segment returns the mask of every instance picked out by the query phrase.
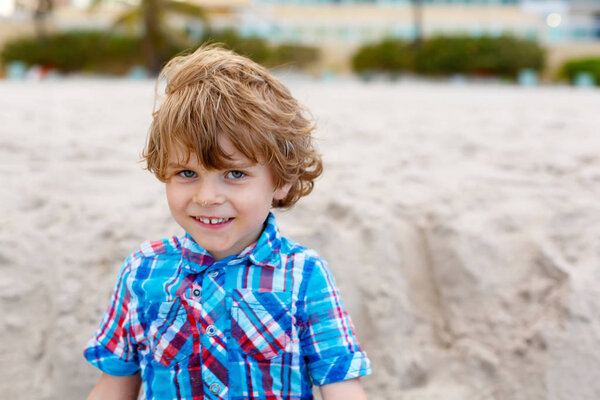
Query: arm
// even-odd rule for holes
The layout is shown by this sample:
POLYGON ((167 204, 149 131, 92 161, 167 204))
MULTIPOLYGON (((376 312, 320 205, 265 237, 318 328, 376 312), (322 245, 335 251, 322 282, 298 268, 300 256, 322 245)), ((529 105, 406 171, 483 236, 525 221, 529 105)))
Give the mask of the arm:
POLYGON ((327 384, 320 387, 321 395, 323 400, 368 400, 358 378, 327 384))
POLYGON ((135 302, 128 286, 128 280, 132 269, 133 256, 129 256, 122 267, 113 292, 109 306, 102 319, 100 326, 84 350, 84 357, 103 373, 88 398, 92 400, 103 399, 136 399, 139 390, 141 379, 139 374, 140 368, 137 350, 137 344, 133 338, 131 320, 130 308, 135 302))
POLYGON ((311 379, 315 385, 325 387, 322 391, 325 397, 329 391, 332 395, 327 400, 340 399, 345 400, 346 396, 336 394, 342 390, 346 393, 353 392, 363 397, 350 396, 349 399, 365 399, 364 393, 357 378, 371 373, 370 362, 358 343, 351 320, 342 303, 341 298, 333 277, 322 260, 318 260, 314 265, 305 281, 304 291, 300 290, 299 297, 305 300, 299 305, 298 320, 300 344, 302 354, 306 359, 311 379))
POLYGON ((136 400, 138 396, 141 382, 140 374, 125 376, 116 376, 103 373, 95 386, 92 390, 87 400, 136 400))

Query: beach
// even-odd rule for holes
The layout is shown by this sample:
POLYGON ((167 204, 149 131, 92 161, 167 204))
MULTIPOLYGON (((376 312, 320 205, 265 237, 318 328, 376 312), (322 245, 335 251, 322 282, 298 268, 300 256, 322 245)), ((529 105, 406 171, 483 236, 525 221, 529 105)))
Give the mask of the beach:
MULTIPOLYGON (((361 379, 370 399, 433 400, 507 399, 512 400, 594 400, 600 398, 600 351, 600 94, 600 90, 560 86, 522 87, 499 83, 395 81, 362 82, 344 77, 328 82, 288 75, 281 76, 297 99, 309 109, 317 122, 318 145, 323 155, 325 170, 312 193, 289 211, 276 211, 282 234, 317 250, 329 262, 361 343, 371 360, 374 375, 361 379)), ((144 241, 182 233, 169 214, 162 184, 139 163, 153 108, 154 81, 72 78, 33 82, 0 82, 0 335, 0 392, 5 399, 84 399, 100 373, 83 359, 82 350, 100 322, 122 261, 144 241)))

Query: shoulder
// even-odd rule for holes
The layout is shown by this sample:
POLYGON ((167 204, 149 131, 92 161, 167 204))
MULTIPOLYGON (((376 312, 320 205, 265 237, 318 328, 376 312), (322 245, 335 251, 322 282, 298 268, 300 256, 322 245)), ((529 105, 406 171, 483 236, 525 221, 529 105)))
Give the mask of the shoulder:
POLYGON ((124 264, 124 268, 130 272, 151 264, 155 265, 157 261, 179 260, 181 257, 181 238, 177 236, 170 237, 159 240, 149 240, 142 243, 127 258, 124 264))
POLYGON ((148 258, 154 258, 167 257, 181 254, 181 238, 177 236, 173 236, 171 237, 153 241, 149 240, 144 242, 135 250, 133 254, 135 257, 148 258))
POLYGON ((327 263, 324 258, 320 256, 316 250, 306 247, 295 241, 285 237, 281 237, 281 248, 280 250, 283 260, 294 267, 302 266, 306 269, 321 268, 326 268, 327 263))
POLYGON ((174 275, 179 267, 181 258, 181 254, 180 237, 174 236, 173 237, 157 240, 149 240, 142 243, 125 259, 118 276, 117 286, 125 288, 127 294, 132 298, 139 298, 143 296, 148 281, 161 282, 161 280, 168 279, 174 275))
POLYGON ((299 298, 303 298, 307 293, 316 287, 320 290, 330 290, 331 286, 335 286, 335 282, 329 268, 326 260, 315 250, 302 245, 297 242, 286 238, 282 238, 282 244, 281 248, 282 260, 287 270, 291 270, 292 274, 295 278, 295 287, 298 292, 299 298))

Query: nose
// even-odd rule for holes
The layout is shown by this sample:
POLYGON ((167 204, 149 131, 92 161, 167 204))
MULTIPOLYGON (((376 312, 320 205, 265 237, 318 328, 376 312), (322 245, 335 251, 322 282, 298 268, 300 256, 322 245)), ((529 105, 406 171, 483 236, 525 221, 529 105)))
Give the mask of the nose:
POLYGON ((199 181, 196 185, 192 200, 203 207, 208 207, 220 204, 224 202, 225 197, 220 184, 217 179, 206 178, 199 181))

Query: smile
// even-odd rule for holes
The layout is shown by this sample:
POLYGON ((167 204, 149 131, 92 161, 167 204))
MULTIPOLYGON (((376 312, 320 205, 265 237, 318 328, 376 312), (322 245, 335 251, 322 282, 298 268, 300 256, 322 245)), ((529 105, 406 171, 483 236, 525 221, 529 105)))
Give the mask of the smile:
POLYGON ((234 218, 219 218, 199 217, 193 217, 198 221, 204 223, 202 224, 212 225, 216 225, 223 224, 232 220, 234 218))

